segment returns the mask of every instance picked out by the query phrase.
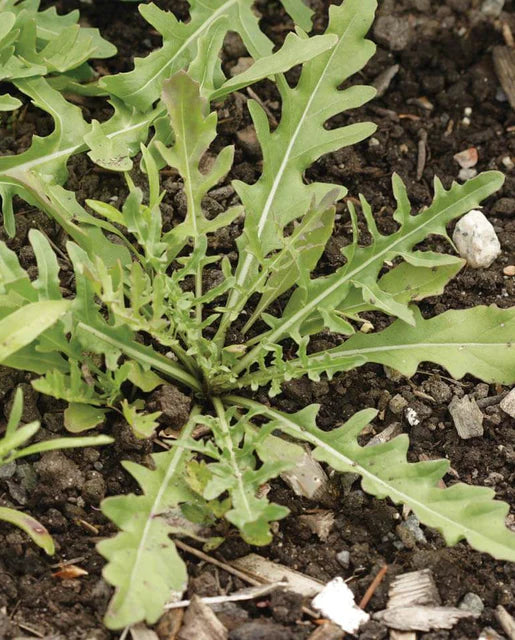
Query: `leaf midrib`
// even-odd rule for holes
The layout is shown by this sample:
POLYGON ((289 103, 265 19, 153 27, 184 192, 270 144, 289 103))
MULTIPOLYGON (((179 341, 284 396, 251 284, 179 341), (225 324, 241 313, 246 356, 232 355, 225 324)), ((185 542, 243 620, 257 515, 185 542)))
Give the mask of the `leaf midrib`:
MULTIPOLYGON (((290 156, 296 144, 311 107, 317 95, 321 85, 336 54, 344 42, 345 37, 357 18, 356 14, 350 22, 331 53, 303 111, 300 117, 296 128, 291 138, 278 171, 275 178, 261 214, 257 228, 257 235, 260 239, 264 229, 276 195, 283 178, 288 165, 291 160, 290 156)), ((247 253, 240 274, 236 283, 235 291, 241 288, 247 277, 251 265, 255 258, 251 253, 247 253)))

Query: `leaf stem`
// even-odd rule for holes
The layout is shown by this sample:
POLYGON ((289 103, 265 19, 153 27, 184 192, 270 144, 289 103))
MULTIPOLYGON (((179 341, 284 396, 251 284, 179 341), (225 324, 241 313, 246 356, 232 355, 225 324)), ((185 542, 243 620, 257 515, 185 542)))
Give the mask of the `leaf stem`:
POLYGON ((78 327, 99 339, 117 348, 127 356, 132 358, 141 364, 145 365, 157 370, 175 380, 184 384, 196 392, 201 392, 202 388, 200 383, 196 378, 181 367, 172 361, 154 351, 151 347, 146 347, 133 342, 130 344, 125 343, 107 332, 82 322, 79 322, 78 327))

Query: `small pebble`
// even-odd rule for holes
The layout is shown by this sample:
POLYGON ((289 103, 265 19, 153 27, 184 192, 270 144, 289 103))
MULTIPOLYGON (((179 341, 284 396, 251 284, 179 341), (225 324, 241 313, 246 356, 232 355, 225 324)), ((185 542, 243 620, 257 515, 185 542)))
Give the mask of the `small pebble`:
POLYGON ((473 167, 477 165, 478 159, 478 152, 475 147, 471 147, 453 155, 454 160, 459 164, 462 169, 468 169, 473 167))
POLYGON ((507 276, 515 276, 515 265, 509 265, 503 269, 503 273, 507 276))
POLYGON ((384 45, 393 51, 401 51, 407 48, 413 35, 413 30, 410 22, 403 17, 402 16, 380 16, 376 19, 374 27, 374 35, 376 39, 380 44, 384 45))
POLYGON ((346 569, 349 567, 350 563, 350 552, 346 550, 343 550, 336 555, 336 559, 341 566, 346 569))
POLYGON ((417 413, 413 408, 409 407, 407 407, 405 411, 405 416, 407 421, 412 427, 420 424, 420 420, 417 413))
POLYGON ((458 176, 459 180, 463 181, 464 182, 473 178, 477 175, 477 170, 473 168, 462 168, 459 172, 458 176))
POLYGON ((459 604, 458 608, 466 611, 470 611, 480 616, 484 609, 484 604, 480 597, 476 594, 471 592, 467 592, 459 604))
POLYGON ((511 170, 515 167, 515 163, 513 161, 510 156, 506 156, 502 158, 502 162, 504 166, 507 170, 511 170))
POLYGON ((488 268, 501 253, 501 248, 499 240, 492 225, 480 210, 472 210, 460 219, 456 226, 453 235, 453 240, 461 257, 466 259, 469 266, 473 268, 488 268))
POLYGON ((408 404, 408 402, 401 394, 397 394, 392 397, 389 403, 389 407, 390 411, 396 415, 401 415, 408 404))
POLYGON ((513 388, 503 399, 500 403, 500 406, 503 411, 515 419, 515 388, 513 388))
POLYGON ((497 18, 499 17, 502 11, 504 6, 505 0, 484 0, 481 6, 481 12, 488 17, 497 18))

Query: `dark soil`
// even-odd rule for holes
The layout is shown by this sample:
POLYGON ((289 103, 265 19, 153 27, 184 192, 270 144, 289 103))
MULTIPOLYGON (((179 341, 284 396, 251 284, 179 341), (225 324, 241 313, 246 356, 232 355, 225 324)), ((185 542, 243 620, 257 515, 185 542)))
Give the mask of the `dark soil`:
MULTIPOLYGON (((384 0, 373 34, 380 47, 359 81, 369 82, 395 63, 400 69, 383 96, 342 119, 348 121, 372 119, 379 125, 373 139, 326 157, 310 171, 310 176, 347 185, 350 198, 362 193, 369 199, 382 230, 392 231, 391 173, 396 170, 406 182, 415 208, 429 204, 435 174, 448 186, 460 170, 452 155, 473 146, 479 151, 478 170, 498 169, 507 173, 504 188, 486 203, 484 210, 494 226, 504 251, 488 270, 463 269, 441 297, 423 301, 420 306, 426 316, 479 304, 513 305, 515 279, 503 274, 504 267, 515 264, 515 172, 509 158, 515 160, 515 115, 502 93, 492 65, 492 47, 503 42, 503 28, 515 30, 510 0, 498 19, 482 14, 479 0, 384 0), (419 140, 426 140, 426 164, 420 165, 419 140), (389 42, 391 30, 398 29, 397 37, 389 42)), ((114 421, 110 429, 117 439, 113 447, 50 454, 20 462, 11 476, 2 476, 2 504, 26 508, 49 528, 58 546, 56 557, 48 559, 21 532, 0 524, 0 639, 24 634, 56 638, 102 640, 119 636, 104 630, 101 620, 112 591, 101 578, 103 560, 95 551, 95 542, 113 531, 97 507, 103 497, 136 489, 120 465, 122 458, 147 463, 152 444, 136 440, 124 423, 114 421), (70 561, 89 572, 78 579, 53 577, 57 562, 70 561)), ((513 607, 515 572, 512 566, 471 550, 465 543, 446 549, 439 534, 423 527, 426 542, 418 540, 403 524, 402 509, 366 496, 356 484, 335 476, 333 498, 321 504, 296 498, 280 480, 272 484, 271 496, 291 509, 291 515, 280 523, 273 545, 257 552, 325 582, 341 574, 360 598, 383 563, 390 568, 367 608, 371 612, 383 609, 391 579, 402 572, 431 568, 444 605, 457 605, 468 591, 479 595, 486 608, 476 621, 461 621, 453 630, 418 635, 425 640, 474 640, 486 625, 500 630, 493 611, 498 604, 513 607), (332 509, 336 520, 327 540, 322 543, 297 516, 321 509, 332 509), (335 556, 344 549, 350 552, 349 566, 341 566, 335 556)), ((289 412, 313 402, 321 402, 320 425, 330 429, 364 407, 376 407, 380 412, 376 432, 398 421, 400 430, 411 433, 411 460, 448 457, 453 471, 445 480, 489 485, 505 500, 513 504, 515 424, 498 406, 505 389, 469 378, 456 382, 434 366, 424 365, 412 380, 392 378, 381 367, 369 366, 318 384, 303 380, 287 384, 274 404, 289 412), (459 439, 448 413, 449 401, 466 393, 476 396, 484 413, 485 436, 467 441, 459 439), (402 406, 414 409, 421 422, 410 427, 402 406)), ((160 42, 131 5, 98 0, 92 3, 64 0, 46 3, 62 10, 80 7, 85 19, 119 47, 120 56, 96 65, 104 73, 131 69, 133 55, 144 55, 160 42)), ((299 598, 278 594, 221 613, 233 640, 306 639, 316 627, 302 615, 299 598)), ((26 402, 25 420, 42 419, 40 438, 51 437, 62 430, 62 404, 34 393, 23 373, 0 369, 0 397, 6 414, 15 386, 23 384, 26 402)), ((235 96, 222 109, 221 142, 238 145, 233 176, 249 180, 259 175, 259 152, 237 134, 250 124, 243 97, 235 96)), ((95 170, 84 156, 71 161, 69 187, 77 190, 80 199, 91 197, 120 204, 125 193, 118 177, 95 170)), ((29 107, 15 124, 2 129, 0 152, 18 152, 28 145, 33 134, 48 134, 51 124, 45 116, 29 107)), ((18 236, 9 242, 27 267, 35 261, 25 238, 30 227, 40 227, 59 244, 64 240, 46 216, 21 203, 17 212, 18 236)), ((186 556, 191 576, 189 594, 216 595, 223 589, 246 586, 223 571, 186 556)), ((350 240, 348 218, 342 204, 336 230, 319 268, 328 270, 340 265, 340 248, 350 240)), ((262 0, 258 3, 268 33, 279 41, 290 24, 276 2, 262 0)), ((169 193, 164 204, 166 225, 181 216, 184 206, 173 176, 163 182, 169 193)), ((214 555, 227 561, 252 550, 233 534, 214 555)), ((232 257, 237 226, 216 236, 212 244, 232 257)), ((372 621, 358 634, 361 640, 378 640, 388 637, 387 628, 372 621)), ((233 37, 225 50, 225 68, 232 67, 245 52, 233 37)), ((254 88, 273 113, 279 107, 272 87, 266 82, 254 88)), ((230 188, 220 188, 206 203, 214 212, 234 196, 230 188)), ((182 1, 162 0, 156 4, 186 17, 187 4, 182 1)), ((312 0, 312 6, 318 10, 316 28, 322 29, 328 1, 312 0)), ((84 106, 93 117, 103 117, 93 100, 84 106)), ((165 621, 157 628, 161 639, 169 639, 165 621)), ((448 251, 443 239, 435 239, 431 247, 448 251)))

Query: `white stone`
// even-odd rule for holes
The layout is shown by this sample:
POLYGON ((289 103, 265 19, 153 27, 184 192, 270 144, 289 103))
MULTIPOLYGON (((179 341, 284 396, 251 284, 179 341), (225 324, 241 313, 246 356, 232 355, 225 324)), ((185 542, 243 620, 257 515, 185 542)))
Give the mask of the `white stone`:
POLYGON ((506 0, 484 0, 483 5, 482 3, 481 9, 482 13, 490 17, 495 18, 499 17, 503 9, 506 0))
POLYGON ((458 177, 460 181, 464 182, 473 178, 477 175, 477 170, 474 168, 462 168, 459 172, 458 177))
POLYGON ((494 229, 491 224, 481 211, 477 210, 472 210, 460 219, 456 226, 453 236, 453 240, 461 257, 466 259, 469 266, 473 268, 488 268, 493 262, 501 253, 501 246, 494 229))
POLYGON ((312 601, 312 607, 322 612, 323 615, 339 626, 348 633, 355 634, 361 625, 369 620, 370 616, 356 605, 353 593, 341 577, 337 577, 328 583, 325 587, 312 601))
POLYGON ((510 416, 515 418, 515 388, 513 388, 503 399, 500 404, 501 409, 510 416))

